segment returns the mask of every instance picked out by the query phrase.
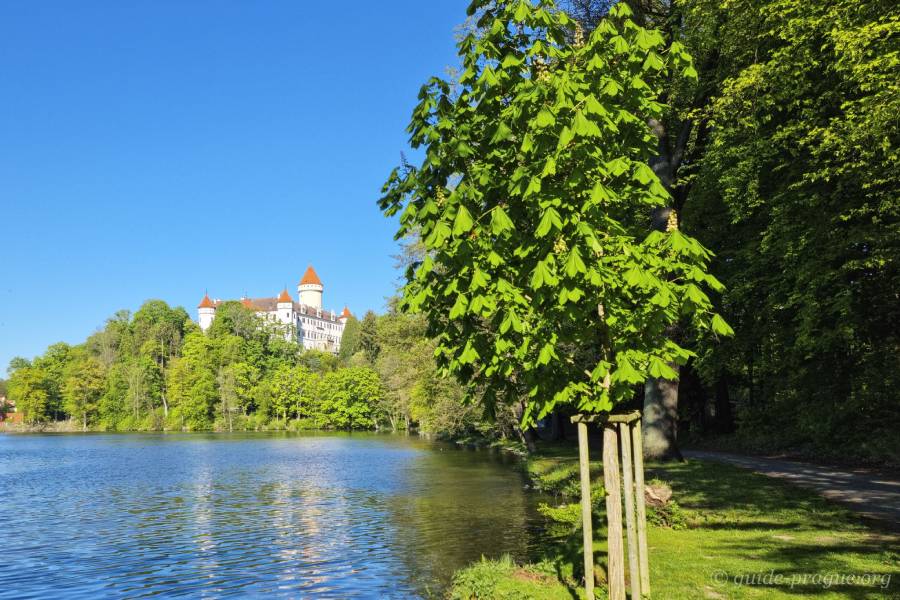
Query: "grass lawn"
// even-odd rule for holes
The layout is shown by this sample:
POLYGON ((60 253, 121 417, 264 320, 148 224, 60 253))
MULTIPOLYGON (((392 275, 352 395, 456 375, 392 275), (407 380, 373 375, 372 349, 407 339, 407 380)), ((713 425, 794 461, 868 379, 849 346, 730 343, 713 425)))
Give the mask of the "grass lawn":
MULTIPOLYGON (((676 527, 649 526, 648 534, 652 597, 665 600, 716 598, 777 599, 781 598, 856 599, 900 598, 900 538, 811 492, 728 465, 693 460, 685 463, 646 465, 647 480, 657 478, 670 484, 678 507, 676 527)), ((508 561, 483 561, 459 573, 453 593, 456 598, 525 598, 568 599, 579 597, 580 526, 565 523, 565 518, 578 512, 565 508, 550 513, 564 522, 553 525, 564 530, 543 561, 534 565, 515 565, 508 561)), ((527 460, 526 467, 537 486, 556 495, 559 505, 577 501, 577 462, 573 448, 552 447, 527 460)), ((604 563, 603 530, 598 532, 598 562, 604 563)), ((603 522, 602 500, 595 503, 597 526, 603 522)), ((600 476, 599 464, 594 463, 594 477, 600 476)))

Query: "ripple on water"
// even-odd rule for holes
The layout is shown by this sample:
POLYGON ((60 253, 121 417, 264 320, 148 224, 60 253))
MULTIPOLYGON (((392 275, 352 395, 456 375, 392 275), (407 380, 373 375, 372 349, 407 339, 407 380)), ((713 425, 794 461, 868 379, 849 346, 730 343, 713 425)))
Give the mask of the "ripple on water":
POLYGON ((453 571, 483 555, 524 557, 535 540, 534 499, 525 495, 519 474, 482 452, 446 451, 411 437, 364 435, 287 436, 283 435, 197 435, 0 436, 0 513, 8 517, 0 532, 0 598, 75 598, 164 596, 397 597, 418 596, 445 588, 453 571))

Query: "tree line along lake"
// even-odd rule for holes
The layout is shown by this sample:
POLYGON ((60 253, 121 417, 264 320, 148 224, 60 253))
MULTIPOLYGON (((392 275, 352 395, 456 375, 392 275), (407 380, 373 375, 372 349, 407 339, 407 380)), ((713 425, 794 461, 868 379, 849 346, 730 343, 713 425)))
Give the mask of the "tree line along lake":
POLYGON ((362 597, 432 597, 446 592, 455 571, 480 558, 508 554, 522 561, 534 556, 543 534, 536 508, 539 497, 527 490, 522 473, 500 454, 464 450, 412 436, 368 434, 201 434, 0 434, 0 513, 5 516, 0 536, 3 559, 0 563, 0 598, 189 596, 362 597))

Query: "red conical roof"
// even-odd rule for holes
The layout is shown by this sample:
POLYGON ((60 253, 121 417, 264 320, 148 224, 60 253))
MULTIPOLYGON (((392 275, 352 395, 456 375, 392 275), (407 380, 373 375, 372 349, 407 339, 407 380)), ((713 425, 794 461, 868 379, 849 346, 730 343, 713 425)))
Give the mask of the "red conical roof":
POLYGON ((288 292, 286 288, 280 293, 277 299, 277 303, 291 303, 292 301, 291 297, 288 292))
POLYGON ((311 265, 307 269, 302 278, 299 285, 312 284, 321 286, 323 285, 316 272, 311 265))
POLYGON ((214 308, 214 304, 206 293, 198 306, 198 308, 214 308))
POLYGON ((249 309, 253 309, 257 308, 253 305, 252 301, 248 298, 242 298, 241 301, 242 305, 249 309))
POLYGON ((345 306, 340 316, 340 318, 348 318, 352 316, 352 315, 347 306, 345 306))

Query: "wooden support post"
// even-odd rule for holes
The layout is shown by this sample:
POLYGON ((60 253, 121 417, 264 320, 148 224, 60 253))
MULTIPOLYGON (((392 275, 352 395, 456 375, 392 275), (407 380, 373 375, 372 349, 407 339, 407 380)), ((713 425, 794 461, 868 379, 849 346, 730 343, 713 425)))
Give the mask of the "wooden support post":
POLYGON ((614 424, 608 423, 604 425, 603 446, 603 458, 604 480, 606 491, 606 502, 608 525, 608 594, 609 600, 625 600, 624 565, 621 494, 619 476, 617 435, 614 424))
POLYGON ((584 574, 586 599, 594 600, 594 567, 593 544, 590 480, 587 423, 578 421, 577 426, 578 434, 581 493, 583 542, 584 574))
POLYGON ((650 589, 646 521, 645 492, 642 439, 641 422, 637 419, 631 430, 634 459, 637 514, 638 544, 641 589, 644 596, 650 597, 650 589))
POLYGON ((621 450, 626 530, 628 550, 629 576, 632 600, 637 600, 641 599, 641 591, 639 567, 637 535, 635 517, 635 497, 634 483, 632 475, 633 468, 631 447, 632 443, 629 423, 619 423, 619 438, 621 450))

